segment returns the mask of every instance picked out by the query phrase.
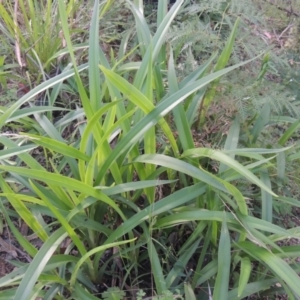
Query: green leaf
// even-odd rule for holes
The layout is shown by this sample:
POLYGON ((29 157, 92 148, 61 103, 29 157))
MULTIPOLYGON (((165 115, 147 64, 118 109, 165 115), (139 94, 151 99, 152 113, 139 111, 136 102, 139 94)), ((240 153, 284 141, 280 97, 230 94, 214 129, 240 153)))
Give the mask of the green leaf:
POLYGON ((196 300, 196 297, 194 292, 192 288, 190 283, 186 282, 184 282, 184 287, 185 299, 194 300, 196 300))
MULTIPOLYGON (((180 103, 173 109, 174 119, 178 133, 178 137, 180 140, 182 149, 185 150, 192 148, 194 148, 194 143, 193 139, 185 111, 182 103, 180 103)), ((179 90, 178 85, 178 81, 176 77, 176 73, 174 64, 173 53, 172 49, 171 49, 169 61, 168 76, 169 85, 170 93, 174 93, 178 91, 179 90)))
POLYGON ((54 138, 49 138, 31 134, 23 133, 22 132, 22 136, 23 136, 30 139, 35 143, 39 145, 48 149, 64 155, 65 156, 72 157, 81 160, 87 161, 91 158, 89 156, 83 153, 75 148, 65 144, 65 143, 52 139, 54 138))
MULTIPOLYGON (((155 33, 152 40, 153 48, 152 57, 152 61, 156 63, 158 55, 161 53, 161 50, 165 42, 165 38, 169 28, 172 22, 176 16, 184 0, 177 0, 175 4, 171 8, 165 17, 161 20, 160 24, 155 33)), ((134 86, 138 89, 141 89, 145 78, 147 74, 148 62, 150 58, 151 52, 149 46, 143 58, 143 61, 136 74, 134 82, 134 86)))
POLYGON ((239 298, 238 293, 238 288, 232 289, 234 290, 229 291, 228 296, 228 300, 233 300, 244 299, 255 294, 269 289, 272 291, 275 288, 273 287, 278 281, 278 279, 274 278, 272 279, 262 280, 255 282, 254 282, 247 284, 244 290, 242 295, 239 298))
POLYGON ((237 31, 240 20, 239 18, 238 18, 235 23, 232 30, 230 35, 226 43, 225 47, 224 47, 216 65, 215 70, 216 71, 218 71, 224 68, 227 64, 231 55, 235 39, 236 35, 237 35, 237 31))
MULTIPOLYGON (((139 122, 134 126, 128 134, 124 136, 122 140, 117 145, 104 163, 96 179, 96 184, 100 184, 99 183, 108 169, 116 160, 120 156, 139 141, 149 129, 153 126, 163 117, 181 102, 185 100, 190 95, 197 91, 208 84, 215 79, 251 61, 251 60, 244 62, 209 75, 202 78, 191 84, 184 87, 174 94, 171 95, 162 101, 149 113, 139 122)), ((136 98, 136 89, 134 93, 132 93, 133 87, 124 81, 124 79, 117 75, 102 67, 100 67, 109 81, 111 80, 116 87, 132 100, 132 98, 136 98)), ((145 98, 147 102, 141 104, 141 99, 136 99, 140 108, 147 103, 151 103, 142 94, 141 97, 145 98)), ((170 134, 167 130, 167 136, 172 136, 172 131, 170 134)), ((173 147, 177 147, 170 142, 173 147)))
POLYGON ((147 245, 149 258, 150 259, 152 272, 154 279, 158 295, 159 294, 161 294, 168 289, 166 287, 166 282, 164 277, 163 268, 160 262, 161 261, 155 247, 150 235, 146 229, 146 236, 148 239, 147 245))
POLYGON ((110 187, 94 187, 97 189, 99 188, 104 194, 108 196, 112 195, 119 194, 129 191, 132 191, 149 187, 159 186, 164 184, 168 184, 176 182, 178 180, 148 180, 144 181, 130 182, 110 187))
POLYGON ((36 218, 32 217, 32 213, 31 212, 26 206, 18 195, 14 193, 7 183, 6 182, 0 174, 0 185, 2 189, 6 194, 7 198, 10 203, 18 213, 20 216, 25 222, 42 241, 46 241, 48 239, 48 235, 45 230, 41 225, 36 218))
POLYGON ((89 85, 90 97, 91 107, 95 113, 102 105, 100 93, 100 74, 98 66, 99 64, 99 6, 99 1, 94 1, 94 5, 92 14, 92 18, 90 26, 89 35, 89 56, 88 54, 89 62, 89 66, 88 70, 89 76, 89 85))
MULTIPOLYGON (((193 209, 193 211, 187 211, 179 212, 175 214, 167 216, 161 218, 156 222, 155 227, 160 228, 173 226, 181 223, 199 220, 215 221, 222 222, 223 217, 223 212, 219 211, 211 211, 204 209, 193 209)), ((298 237, 297 233, 293 233, 278 226, 257 218, 249 216, 245 216, 241 215, 242 223, 248 224, 252 227, 259 230, 278 234, 287 238, 292 236, 294 237, 298 237)), ((226 220, 229 225, 233 224, 235 229, 244 228, 244 225, 229 213, 226 213, 226 220), (238 227, 235 225, 239 225, 238 227)), ((250 234, 250 239, 252 236, 250 234)))
POLYGON ((149 163, 159 165, 181 172, 208 184, 208 185, 220 190, 230 192, 235 198, 239 206, 240 211, 245 215, 247 215, 247 206, 245 200, 240 192, 234 186, 229 183, 206 171, 197 168, 190 164, 185 162, 178 159, 163 155, 157 154, 152 155, 142 155, 133 160, 136 162, 149 163))
POLYGON ((109 287, 108 290, 102 293, 102 296, 104 300, 122 300, 126 296, 125 292, 121 290, 117 287, 109 287))
POLYGON ((91 294, 78 283, 75 285, 75 289, 76 295, 79 297, 75 299, 77 300, 81 300, 83 299, 90 300, 99 300, 99 298, 94 296, 91 294))
POLYGON ((15 226, 13 222, 11 221, 9 216, 1 200, 0 201, 0 205, 2 214, 5 216, 5 220, 13 234, 16 239, 23 249, 32 257, 36 256, 37 250, 18 230, 15 226))
POLYGON ((43 271, 49 260, 58 247, 67 235, 64 228, 60 228, 60 229, 53 233, 49 238, 43 245, 33 260, 30 264, 26 272, 17 289, 14 300, 20 299, 25 300, 29 300, 29 297, 40 275, 43 271))
POLYGON ((213 300, 227 300, 228 296, 229 284, 230 269, 231 261, 231 251, 230 253, 231 248, 230 237, 227 226, 226 221, 226 216, 224 212, 221 232, 219 244, 218 255, 218 271, 214 289, 213 296, 213 300))
MULTIPOLYGON (((262 219, 272 223, 273 217, 273 198, 271 194, 269 193, 264 189, 263 188, 261 192, 262 194, 262 210, 261 215, 262 213, 262 219)), ((271 191, 271 183, 269 175, 267 172, 261 172, 261 180, 271 191)))
POLYGON ((85 255, 87 251, 86 250, 84 245, 75 232, 75 231, 65 218, 62 216, 56 208, 42 191, 35 185, 31 182, 33 189, 36 193, 43 201, 46 205, 54 214, 56 218, 64 228, 65 230, 76 246, 81 255, 85 255))
POLYGON ((278 144, 280 144, 282 146, 288 141, 293 134, 297 131, 300 126, 300 120, 297 120, 297 121, 293 123, 281 137, 279 141, 278 140, 278 144))
MULTIPOLYGON (((135 87, 123 78, 112 71, 104 68, 103 66, 100 66, 101 69, 108 81, 112 83, 116 87, 136 106, 140 108, 144 113, 150 113, 155 107, 153 103, 152 104, 152 99, 150 99, 135 87)), ((176 154, 178 151, 177 145, 172 132, 169 126, 165 120, 162 119, 157 121, 160 125, 168 138, 173 149, 176 154)), ((150 130, 152 126, 146 129, 145 134, 150 130)))
POLYGON ((205 282, 209 280, 210 278, 214 278, 217 273, 218 269, 218 264, 217 259, 214 259, 208 263, 204 268, 202 268, 197 277, 198 277, 196 281, 196 286, 200 286, 205 282))
POLYGON ((136 213, 129 219, 111 233, 105 243, 110 243, 114 241, 123 236, 137 226, 147 220, 151 219, 157 215, 164 213, 193 199, 194 199, 205 192, 205 188, 204 188, 202 183, 200 183, 190 187, 184 188, 158 201, 147 207, 141 211, 136 213))
POLYGON ((257 140, 263 129, 267 123, 268 121, 271 110, 270 111, 270 106, 267 102, 262 109, 261 112, 255 121, 255 122, 251 131, 252 137, 251 143, 255 144, 257 140))
POLYGON ((238 162, 222 152, 218 150, 206 148, 198 148, 196 149, 192 149, 188 150, 183 153, 183 156, 199 157, 203 157, 202 156, 217 160, 231 168, 235 170, 250 181, 257 185, 267 192, 276 197, 277 196, 265 183, 260 180, 250 171, 238 162))
POLYGON ((66 109, 59 107, 41 106, 35 106, 37 107, 33 107, 20 109, 16 111, 12 114, 10 118, 7 119, 7 122, 10 122, 18 120, 31 115, 38 113, 48 112, 55 111, 69 111, 69 109, 66 109))
POLYGON ((86 195, 92 196, 106 203, 113 208, 123 216, 123 215, 118 206, 109 198, 101 192, 96 190, 95 188, 75 179, 71 178, 58 174, 54 174, 44 171, 36 170, 32 170, 20 167, 0 166, 0 168, 7 171, 16 173, 29 178, 39 180, 48 184, 52 184, 63 188, 67 188, 84 193, 86 195))
POLYGON ((178 256, 177 262, 173 265, 175 266, 171 269, 166 278, 166 283, 167 289, 169 289, 173 286, 177 285, 182 273, 186 268, 186 266, 191 258, 195 253, 199 245, 200 241, 200 239, 199 239, 193 244, 179 257, 178 256))
POLYGON ((274 272, 276 276, 285 282, 293 291, 299 298, 300 292, 299 288, 300 284, 300 279, 297 273, 289 266, 287 262, 282 259, 275 254, 263 248, 258 247, 249 242, 243 242, 236 244, 236 246, 247 253, 253 257, 257 260, 266 265, 274 272))
POLYGON ((238 297, 240 297, 243 293, 249 280, 252 268, 251 267, 251 262, 249 258, 250 257, 245 257, 241 259, 241 267, 239 280, 238 289, 238 297))
POLYGON ((0 150, 0 160, 4 160, 16 155, 18 156, 18 155, 23 153, 28 152, 38 147, 36 146, 31 144, 31 145, 20 146, 15 148, 11 148, 3 150, 0 150))
MULTIPOLYGON (((69 70, 67 71, 62 73, 44 82, 38 86, 34 88, 16 102, 3 113, 0 116, 0 130, 3 126, 13 114, 17 111, 20 106, 34 98, 37 95, 53 86, 58 83, 65 80, 70 77, 74 75, 74 70, 69 70)), ((78 69, 79 72, 84 70, 89 66, 86 64, 81 66, 78 69)))
POLYGON ((89 251, 84 254, 79 260, 75 266, 72 273, 70 281, 70 285, 73 286, 75 285, 76 278, 78 274, 79 270, 79 269, 84 262, 89 259, 90 259, 90 255, 91 256, 98 252, 103 251, 109 248, 117 247, 117 246, 132 242, 136 240, 137 239, 131 239, 133 240, 128 240, 112 243, 111 243, 96 247, 89 251))
MULTIPOLYGON (((235 118, 235 119, 229 130, 224 147, 224 150, 229 150, 233 152, 230 154, 229 155, 233 160, 235 156, 234 150, 237 148, 239 139, 240 129, 240 123, 238 118, 235 118)), ((221 163, 219 169, 219 174, 220 174, 227 170, 229 168, 223 163, 221 163)))

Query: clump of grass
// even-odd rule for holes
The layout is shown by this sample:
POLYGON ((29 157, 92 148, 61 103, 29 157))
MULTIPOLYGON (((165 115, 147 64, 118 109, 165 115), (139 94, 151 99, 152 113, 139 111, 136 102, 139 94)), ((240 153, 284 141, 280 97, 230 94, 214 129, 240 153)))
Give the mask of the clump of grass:
MULTIPOLYGON (((26 72, 29 83, 38 83, 43 79, 48 79, 59 71, 59 66, 63 59, 63 53, 59 51, 65 48, 65 41, 61 27, 58 11, 58 1, 47 1, 18 0, 14 1, 2 1, 0 4, 0 25, 1 39, 8 47, 10 54, 19 65, 24 75, 26 72)), ((69 18, 69 24, 73 34, 73 38, 76 39, 76 31, 83 33, 86 20, 82 17, 78 17, 75 13, 78 8, 84 5, 82 1, 70 1, 66 8, 67 17, 69 18), (76 26, 82 26, 82 29, 76 28, 76 26)), ((89 8, 89 4, 85 4, 85 8, 89 8)))
MULTIPOLYGON (((242 122, 237 118, 232 122, 223 147, 218 150, 208 147, 198 147, 192 127, 197 119, 197 110, 205 94, 210 96, 204 107, 208 110, 213 97, 206 91, 209 84, 216 90, 220 77, 245 65, 247 61, 226 68, 238 28, 236 24, 225 48, 215 63, 216 54, 184 78, 178 79, 172 49, 168 52, 165 42, 168 29, 182 6, 184 0, 177 0, 168 12, 166 0, 158 1, 157 29, 153 36, 143 15, 141 1, 126 2, 135 19, 138 43, 135 49, 120 51, 118 59, 114 57, 109 61, 99 45, 99 24, 107 11, 113 7, 112 1, 102 2, 95 1, 89 34, 88 63, 78 66, 69 28, 68 10, 63 0, 59 0, 58 6, 61 25, 72 67, 68 66, 59 74, 40 84, 3 111, 0 116, 0 127, 15 122, 23 122, 26 117, 33 115, 37 132, 33 134, 27 132, 18 134, 15 140, 0 136, 4 149, 0 151, 0 163, 1 211, 15 239, 29 256, 31 261, 18 266, 16 270, 0 279, 0 296, 18 299, 97 299, 104 286, 111 287, 104 296, 135 297, 138 290, 145 290, 146 296, 158 299, 182 295, 187 299, 240 299, 259 293, 287 293, 291 299, 299 296, 299 268, 289 258, 298 256, 298 246, 279 247, 277 243, 299 235, 299 229, 285 230, 272 222, 272 203, 274 199, 285 201, 274 193, 270 180, 271 172, 276 166, 275 156, 280 157, 291 148, 283 148, 300 123, 296 123, 278 140, 279 148, 262 149, 258 147, 238 148, 242 122), (54 123, 48 115, 54 106, 20 108, 38 94, 47 91, 55 94, 68 78, 72 78, 81 104, 54 123), (42 243, 40 249, 35 248, 16 228, 14 218, 21 218, 42 243), (251 200, 239 182, 245 182, 258 190, 256 200, 261 202, 261 214, 251 215, 251 200), (50 156, 51 171, 44 165, 36 162, 34 151, 38 147, 50 156), (130 62, 125 60, 136 50, 141 60, 130 62), (87 69, 89 86, 85 86, 81 75, 87 69), (72 127, 72 140, 63 134, 72 127), (16 210, 12 215, 8 205, 16 210), (158 149, 163 140, 164 150, 158 149), (212 161, 217 167, 211 170, 212 161)), ((259 117, 255 119, 248 142, 254 145, 266 124, 270 110, 266 106, 259 117)), ((205 118, 200 121, 200 129, 205 126, 205 118)), ((129 37, 125 35, 122 45, 126 44, 129 37)))

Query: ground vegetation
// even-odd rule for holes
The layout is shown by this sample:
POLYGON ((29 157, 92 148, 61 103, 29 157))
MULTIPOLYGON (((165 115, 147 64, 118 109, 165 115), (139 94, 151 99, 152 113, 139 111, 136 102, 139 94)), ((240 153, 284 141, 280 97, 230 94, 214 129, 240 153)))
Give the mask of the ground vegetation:
POLYGON ((296 1, 249 0, 176 0, 64 1, 2 0, 0 4, 0 82, 1 86, 0 121, 0 299, 112 299, 187 299, 298 299, 300 295, 299 260, 300 254, 299 235, 299 129, 300 125, 299 10, 296 1))

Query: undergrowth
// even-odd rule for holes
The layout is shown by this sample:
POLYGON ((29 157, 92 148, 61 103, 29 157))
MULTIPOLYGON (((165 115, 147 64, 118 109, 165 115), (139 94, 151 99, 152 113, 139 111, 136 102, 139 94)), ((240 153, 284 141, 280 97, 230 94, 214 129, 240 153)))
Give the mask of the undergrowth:
POLYGON ((159 0, 156 8, 148 1, 97 1, 81 16, 86 6, 85 1, 41 1, 37 7, 32 0, 20 0, 19 20, 24 36, 14 22, 17 13, 11 2, 0 2, 2 39, 10 51, 9 64, 2 60, 0 74, 2 92, 9 99, 8 88, 18 84, 18 76, 24 72, 27 77, 26 88, 17 100, 0 106, 0 143, 1 233, 9 235, 12 244, 20 250, 9 262, 11 271, 0 278, 0 299, 190 299, 246 299, 285 295, 290 299, 299 299, 299 266, 296 262, 300 254, 299 240, 299 226, 291 227, 280 219, 283 213, 292 213, 287 207, 299 207, 298 171, 295 166, 299 160, 298 50, 294 47, 299 43, 288 41, 296 31, 291 30, 286 38, 282 33, 290 25, 283 18, 272 32, 270 12, 266 13, 266 3, 259 1, 177 1, 169 4, 164 0, 159 0), (14 61, 24 69, 18 74, 15 70, 14 61), (51 48, 46 42, 54 38, 51 48), (15 42, 15 49, 9 46, 11 41, 15 42))

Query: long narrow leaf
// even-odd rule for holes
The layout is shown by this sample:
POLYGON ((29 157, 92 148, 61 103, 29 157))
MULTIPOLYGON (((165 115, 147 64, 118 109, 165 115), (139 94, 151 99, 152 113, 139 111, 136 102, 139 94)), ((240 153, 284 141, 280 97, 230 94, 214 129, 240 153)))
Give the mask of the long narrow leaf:
MULTIPOLYGON (((0 130, 3 126, 12 115, 20 106, 29 101, 35 96, 44 91, 48 89, 58 83, 65 80, 70 77, 74 75, 74 71, 73 69, 62 73, 50 79, 36 87, 22 97, 16 102, 0 116, 0 130)), ((88 66, 86 63, 78 68, 79 73, 80 72, 86 69, 88 66)))
POLYGON ((89 69, 88 67, 89 75, 89 81, 90 99, 92 110, 97 111, 101 107, 100 86, 100 74, 98 66, 99 64, 99 1, 94 1, 94 4, 92 18, 90 26, 89 37, 89 69))
POLYGON ((245 257, 241 259, 241 267, 239 280, 238 291, 238 297, 240 297, 243 293, 249 280, 252 268, 251 267, 251 262, 249 258, 247 257, 245 257))
MULTIPOLYGON (((128 149, 134 145, 145 133, 148 129, 155 125, 158 121, 174 108, 174 107, 185 99, 190 95, 209 83, 215 79, 251 61, 251 60, 239 64, 225 69, 209 75, 183 88, 176 93, 164 100, 160 102, 158 106, 154 109, 137 124, 133 127, 129 133, 120 141, 114 150, 104 163, 98 176, 96 179, 96 184, 99 184, 99 182, 113 162, 119 157, 128 149)), ((121 90, 123 87, 117 80, 113 83, 121 90)), ((129 91, 125 90, 125 95, 131 95, 132 88, 129 91)), ((106 74, 110 74, 105 70, 102 66, 102 70, 106 71, 106 74)), ((115 74, 113 78, 118 78, 115 74)))
POLYGON ((247 206, 244 198, 237 188, 227 182, 208 172, 195 167, 190 164, 168 156, 156 154, 157 155, 142 155, 136 158, 133 162, 138 162, 149 163, 164 166, 173 170, 181 172, 199 180, 219 190, 226 191, 230 192, 235 198, 239 206, 241 212, 245 215, 247 215, 247 206))
POLYGON ((287 262, 280 258, 275 254, 263 248, 258 247, 248 242, 242 242, 237 244, 237 247, 243 250, 250 255, 269 267, 272 271, 290 287, 299 298, 300 292, 299 288, 300 284, 300 278, 293 269, 289 266, 287 262))
POLYGON ((106 250, 106 249, 115 247, 128 243, 133 242, 135 239, 131 240, 129 240, 117 242, 96 247, 91 250, 83 255, 80 259, 75 266, 71 276, 70 283, 71 287, 75 285, 75 281, 79 271, 79 269, 84 262, 90 258, 90 256, 91 256, 98 252, 106 250))
POLYGON ((22 146, 15 148, 11 148, 3 150, 0 150, 0 160, 4 160, 16 155, 18 155, 25 152, 28 152, 36 148, 38 146, 30 145, 24 145, 26 146, 22 146))
POLYGON ((225 212, 223 219, 220 239, 219 243, 218 256, 218 271, 214 289, 213 296, 213 300, 227 300, 228 296, 229 284, 229 280, 231 260, 230 243, 230 238, 226 222, 226 217, 225 212))
POLYGON ((49 138, 31 134, 23 134, 23 136, 28 138, 32 140, 35 143, 39 145, 48 149, 64 155, 70 157, 71 157, 82 160, 87 161, 89 160, 89 156, 85 154, 73 147, 66 145, 66 144, 59 141, 54 140, 53 138, 49 138))
POLYGON ((75 179, 66 177, 59 174, 55 174, 49 173, 45 171, 35 170, 31 170, 19 167, 0 166, 0 170, 1 169, 16 173, 29 178, 38 180, 58 186, 65 188, 70 188, 70 189, 84 193, 86 195, 92 196, 106 203, 116 210, 120 215, 120 216, 124 217, 123 213, 122 213, 117 205, 109 198, 101 192, 96 190, 95 188, 75 179))
POLYGON ((61 228, 51 235, 48 240, 44 243, 42 247, 29 266, 16 292, 14 300, 25 299, 23 300, 28 300, 32 290, 38 278, 43 271, 49 260, 60 244, 67 235, 67 234, 63 228, 61 228))
POLYGON ((218 150, 211 149, 205 148, 199 148, 195 149, 192 149, 188 150, 183 153, 183 156, 187 156, 198 157, 203 156, 211 158, 219 161, 235 170, 243 176, 269 193, 274 196, 276 196, 276 195, 265 183, 260 180, 250 171, 238 162, 227 155, 218 150))

